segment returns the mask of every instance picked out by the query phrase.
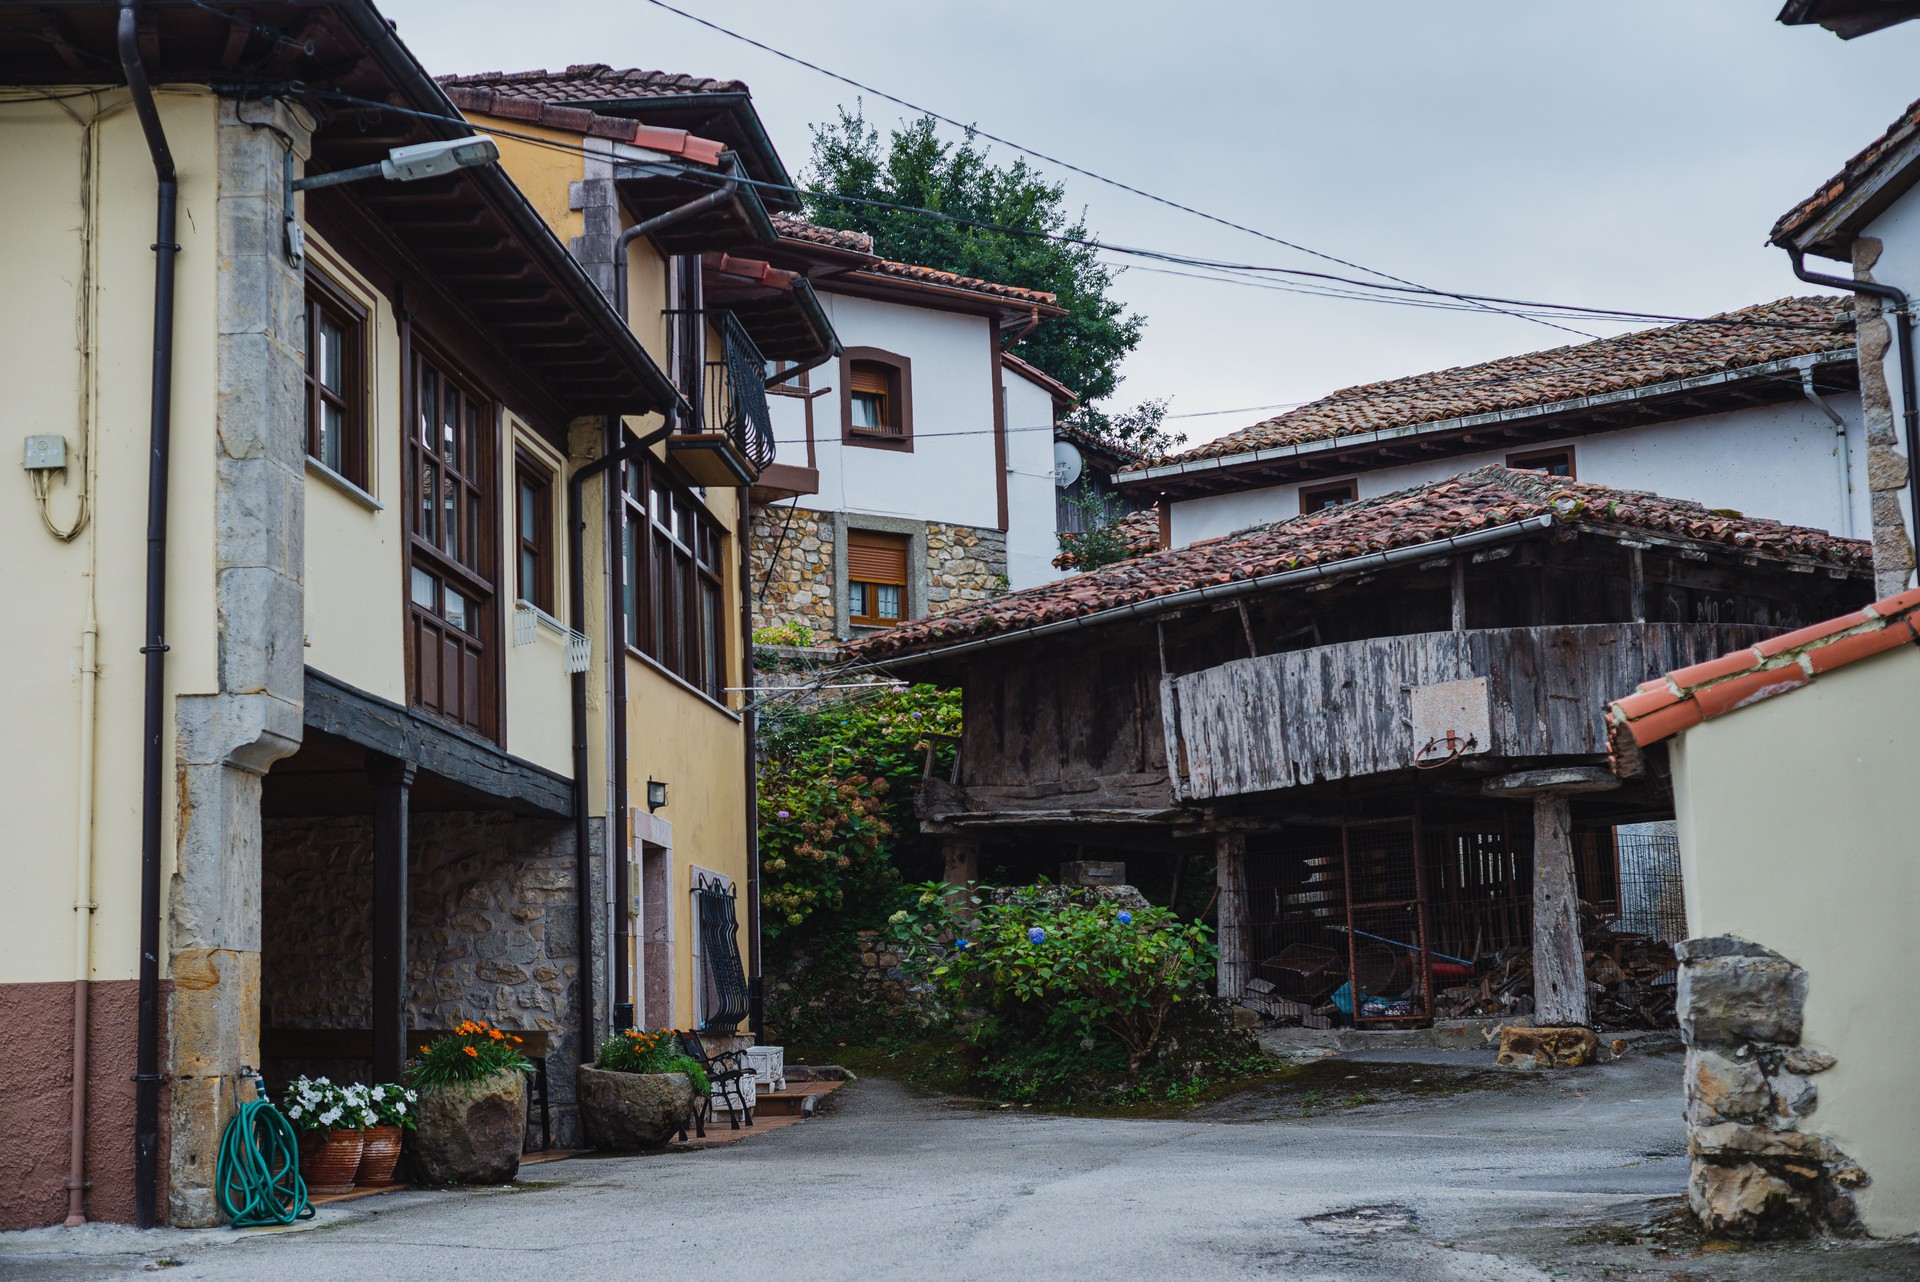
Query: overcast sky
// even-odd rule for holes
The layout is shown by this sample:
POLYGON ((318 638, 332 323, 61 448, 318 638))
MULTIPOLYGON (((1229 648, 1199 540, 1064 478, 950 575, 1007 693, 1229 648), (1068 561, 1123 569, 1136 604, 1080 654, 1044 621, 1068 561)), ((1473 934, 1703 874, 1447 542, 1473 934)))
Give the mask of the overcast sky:
MULTIPOLYGON (((1762 245, 1773 219, 1816 187, 1920 94, 1920 22, 1845 43, 1821 29, 1777 25, 1778 0, 1609 0, 1605 3, 1247 0, 1147 4, 1128 0, 782 0, 672 0, 678 6, 830 69, 1081 166, 1328 254, 1445 289, 1698 316, 1801 291, 1782 252, 1762 245)), ((1166 396, 1196 442, 1248 424, 1266 412, 1193 417, 1200 412, 1303 401, 1352 384, 1583 340, 1519 319, 1324 299, 1129 270, 1117 282, 1118 296, 1148 319, 1115 404, 1166 396)), ((799 176, 810 153, 811 128, 857 91, 637 0, 383 0, 401 35, 435 74, 602 62, 745 80, 790 170, 799 176)), ((1116 242, 1255 264, 1315 268, 1328 264, 1073 174, 1055 172, 1097 236, 1116 242)), ((883 128, 906 113, 869 98, 866 115, 883 128)), ((1599 334, 1633 327, 1580 325, 1599 334)))

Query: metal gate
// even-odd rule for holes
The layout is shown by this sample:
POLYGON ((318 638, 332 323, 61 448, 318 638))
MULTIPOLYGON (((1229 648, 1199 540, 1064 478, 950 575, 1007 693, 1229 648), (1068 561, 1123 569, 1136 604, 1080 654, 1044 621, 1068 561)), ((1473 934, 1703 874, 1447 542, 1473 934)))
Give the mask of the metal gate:
POLYGON ((1356 821, 1341 825, 1341 840, 1346 906, 1347 984, 1333 999, 1357 1026, 1421 1022, 1433 1018, 1433 958, 1428 945, 1428 904, 1417 817, 1356 821))
POLYGON ((696 980, 702 987, 701 1031, 733 1031, 749 1012, 748 991, 737 940, 736 891, 732 884, 702 875, 697 878, 694 891, 701 945, 700 972, 696 980))

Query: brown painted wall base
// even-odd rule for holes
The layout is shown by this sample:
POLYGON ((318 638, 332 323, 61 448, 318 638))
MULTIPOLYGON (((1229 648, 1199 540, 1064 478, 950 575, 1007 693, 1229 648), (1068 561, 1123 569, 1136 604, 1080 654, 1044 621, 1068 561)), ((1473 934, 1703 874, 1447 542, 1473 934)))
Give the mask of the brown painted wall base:
MULTIPOLYGON (((0 1231, 62 1224, 67 1214, 66 1176, 69 1164, 72 1057, 73 984, 57 983, 0 984, 0 1025, 10 1040, 9 1084, 0 1098, 0 1231)), ((135 1032, 138 997, 136 980, 93 982, 89 1002, 90 1045, 87 1160, 90 1189, 84 1208, 89 1219, 131 1223, 134 1217, 133 1179, 135 1032)), ((166 1206, 165 1175, 167 1168, 165 1124, 168 1109, 163 1085, 159 1206, 166 1206)))

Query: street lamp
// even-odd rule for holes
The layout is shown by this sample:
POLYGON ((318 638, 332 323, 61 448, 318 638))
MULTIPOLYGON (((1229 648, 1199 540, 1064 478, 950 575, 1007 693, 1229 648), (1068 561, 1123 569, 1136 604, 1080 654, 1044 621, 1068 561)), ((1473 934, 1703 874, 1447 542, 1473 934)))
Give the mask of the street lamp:
POLYGON ((397 182, 410 182, 444 175, 462 169, 488 165, 497 162, 500 153, 494 140, 482 134, 393 148, 383 160, 365 165, 296 179, 293 175, 294 158, 290 148, 284 162, 285 207, 287 254, 292 265, 299 269, 304 263, 304 231, 298 223, 293 196, 297 192, 345 184, 375 177, 397 182))

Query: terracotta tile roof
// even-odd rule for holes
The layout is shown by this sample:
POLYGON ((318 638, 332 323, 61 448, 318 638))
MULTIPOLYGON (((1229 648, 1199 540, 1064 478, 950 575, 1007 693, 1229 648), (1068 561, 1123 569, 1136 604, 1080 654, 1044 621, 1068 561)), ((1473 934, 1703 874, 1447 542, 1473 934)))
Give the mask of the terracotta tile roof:
POLYGON ((1871 545, 1814 529, 1718 513, 1691 502, 1490 465, 1447 479, 1176 549, 1162 551, 934 617, 910 621, 848 645, 849 657, 869 662, 954 642, 1006 633, 1197 589, 1439 541, 1545 514, 1561 521, 1643 531, 1862 572, 1871 567, 1871 545))
POLYGON ((1832 669, 1908 644, 1920 644, 1920 588, 1885 599, 1849 614, 1772 639, 1720 658, 1675 671, 1641 685, 1636 693, 1609 703, 1606 718, 1616 763, 1631 761, 1636 750, 1661 741, 1703 721, 1802 687, 1832 669))
POLYGON ((862 232, 826 227, 788 213, 775 213, 772 217, 776 229, 782 237, 813 244, 819 244, 866 254, 873 254, 873 241, 870 235, 862 232))
POLYGON ((1055 435, 1118 460, 1122 466, 1129 466, 1140 460, 1142 456, 1133 447, 1121 444, 1069 423, 1062 422, 1055 425, 1055 435))
POLYGON ((705 270, 721 273, 764 286, 784 291, 791 291, 799 273, 775 267, 762 260, 742 257, 722 252, 707 252, 702 255, 702 265, 705 270))
POLYGON ((726 147, 720 142, 699 137, 681 129, 657 127, 627 119, 493 89, 447 86, 448 98, 464 113, 515 120, 594 137, 608 138, 676 156, 704 165, 717 165, 726 147))
POLYGON ((1920 128, 1920 101, 1915 101, 1870 144, 1846 162, 1840 171, 1809 196, 1779 218, 1769 236, 1773 243, 1786 243, 1870 177, 1885 158, 1913 137, 1920 128))
MULTIPOLYGON (((1010 351, 1002 351, 1002 364, 1047 391, 1055 401, 1077 406, 1079 398, 1071 389, 1041 369, 1010 351)), ((1092 434, 1074 429, 1067 429, 1077 436, 1096 441, 1092 434)), ((1103 443, 1098 446, 1110 453, 1118 452, 1114 446, 1103 443)))
POLYGON ((461 75, 445 75, 436 78, 442 86, 500 90, 504 94, 554 103, 567 103, 628 98, 665 97, 707 93, 748 93, 748 87, 742 82, 635 68, 615 69, 604 63, 570 65, 562 71, 537 70, 509 73, 493 71, 461 75))
POLYGON ((1577 345, 1348 388, 1163 460, 1169 463, 1229 456, 1269 448, 1576 399, 1852 347, 1850 298, 1817 296, 1785 298, 1723 314, 1718 319, 1770 322, 1764 325, 1675 324, 1577 345))
POLYGON ((1057 310, 1057 297, 1049 292, 1034 290, 972 278, 930 267, 880 259, 859 269, 856 274, 869 275, 875 274, 911 280, 915 282, 978 293, 1050 310, 1057 310))
MULTIPOLYGON (((1122 516, 1115 526, 1125 541, 1125 553, 1128 558, 1146 555, 1160 550, 1160 526, 1158 507, 1145 509, 1122 516)), ((1064 549, 1051 560, 1056 568, 1072 570, 1079 568, 1080 560, 1075 544, 1079 536, 1068 533, 1059 536, 1064 549)))

